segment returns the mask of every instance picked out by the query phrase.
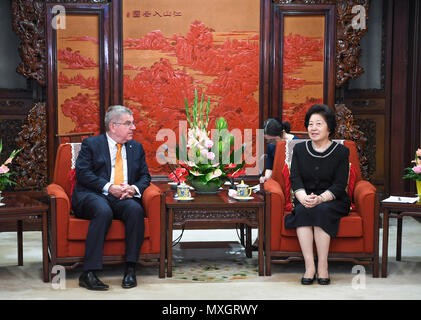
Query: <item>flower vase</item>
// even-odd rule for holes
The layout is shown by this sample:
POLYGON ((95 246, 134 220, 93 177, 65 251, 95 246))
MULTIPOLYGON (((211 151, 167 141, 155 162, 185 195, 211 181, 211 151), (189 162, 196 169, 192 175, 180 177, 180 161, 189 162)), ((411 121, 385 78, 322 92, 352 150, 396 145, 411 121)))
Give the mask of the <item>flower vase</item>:
POLYGON ((420 196, 421 196, 421 180, 417 180, 416 182, 417 190, 417 195, 420 196))
POLYGON ((205 183, 199 180, 192 180, 188 183, 193 187, 194 187, 196 193, 199 194, 215 194, 219 192, 220 191, 219 189, 221 185, 221 183, 215 182, 209 182, 205 183))

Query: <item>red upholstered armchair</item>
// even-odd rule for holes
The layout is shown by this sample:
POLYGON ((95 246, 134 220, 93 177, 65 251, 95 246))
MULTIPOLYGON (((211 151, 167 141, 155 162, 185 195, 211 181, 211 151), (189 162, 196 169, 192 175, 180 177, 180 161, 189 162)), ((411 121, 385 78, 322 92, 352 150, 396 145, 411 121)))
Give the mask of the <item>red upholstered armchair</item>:
MULTIPOLYGON (((378 216, 376 216, 377 195, 375 187, 367 181, 361 179, 361 175, 358 154, 355 144, 351 141, 337 141, 342 143, 350 149, 350 176, 348 188, 355 182, 351 198, 353 210, 350 211, 349 215, 341 219, 337 237, 331 240, 328 260, 352 261, 359 264, 373 264, 373 277, 378 277, 378 265, 379 261, 378 244, 378 216), (352 176, 351 166, 354 166, 352 176)), ((271 275, 271 263, 287 263, 291 261, 303 259, 295 229, 285 229, 284 222, 284 216, 291 213, 291 205, 288 201, 289 187, 289 181, 285 178, 288 174, 288 168, 285 163, 291 160, 293 145, 301 140, 293 140, 294 142, 281 141, 277 143, 272 178, 265 182, 264 187, 266 194, 266 237, 265 241, 266 269, 266 275, 271 275)))
MULTIPOLYGON (((72 176, 72 159, 74 167, 74 162, 80 149, 80 143, 64 143, 59 146, 56 159, 53 182, 47 186, 47 191, 51 198, 52 205, 50 222, 49 245, 51 265, 65 265, 72 269, 83 263, 86 237, 90 221, 76 218, 72 213, 71 208, 72 176)), ((141 199, 145 210, 145 233, 139 261, 144 264, 159 264, 159 277, 165 277, 165 238, 161 239, 162 227, 164 213, 163 198, 160 189, 152 183, 144 192, 141 199)), ((124 224, 119 220, 113 220, 104 245, 104 263, 123 263, 125 251, 125 233, 124 224)))

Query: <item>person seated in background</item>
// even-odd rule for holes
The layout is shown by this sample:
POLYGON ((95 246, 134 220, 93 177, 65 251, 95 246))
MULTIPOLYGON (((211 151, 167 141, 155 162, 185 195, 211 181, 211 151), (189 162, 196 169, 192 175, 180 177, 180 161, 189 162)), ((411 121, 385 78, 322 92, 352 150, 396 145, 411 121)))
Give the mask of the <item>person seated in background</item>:
POLYGON ((305 263, 305 272, 301 280, 302 285, 312 284, 317 275, 318 284, 326 285, 330 283, 327 260, 329 251, 330 239, 337 236, 340 220, 349 213, 351 201, 346 191, 349 171, 349 149, 343 145, 331 140, 336 128, 336 118, 335 113, 329 106, 318 104, 312 106, 305 115, 305 126, 308 132, 310 140, 298 143, 294 146, 290 171, 291 188, 295 196, 294 202, 295 206, 291 214, 285 215, 285 229, 296 229, 297 235, 305 263), (313 249, 314 241, 317 249, 317 271, 315 265, 313 249))
POLYGON ((267 145, 266 152, 267 156, 265 166, 265 171, 264 175, 260 177, 260 183, 263 183, 270 178, 271 178, 276 149, 276 145, 279 141, 283 140, 287 141, 300 138, 290 133, 290 123, 286 121, 282 122, 274 118, 268 118, 264 123, 264 137, 268 144, 267 145))
MULTIPOLYGON (((266 153, 265 173, 259 178, 259 182, 262 183, 271 178, 277 143, 282 140, 287 141, 300 138, 290 133, 290 123, 286 121, 282 122, 275 118, 268 118, 264 123, 264 137, 267 142, 266 153)), ((251 247, 253 251, 258 251, 258 239, 256 239, 251 247)))
POLYGON ((125 251, 126 268, 122 282, 122 288, 131 288, 137 285, 135 270, 144 238, 144 211, 140 199, 144 190, 150 185, 151 178, 145 159, 145 153, 141 143, 133 140, 133 132, 136 128, 132 111, 123 106, 110 106, 107 111, 105 117, 105 134, 84 139, 76 163, 76 183, 72 196, 72 206, 76 217, 90 220, 85 248, 83 271, 79 279, 79 286, 92 290, 106 290, 110 287, 105 284, 97 277, 95 272, 102 269, 103 250, 105 239, 113 219, 123 220, 125 226, 126 253, 125 251))

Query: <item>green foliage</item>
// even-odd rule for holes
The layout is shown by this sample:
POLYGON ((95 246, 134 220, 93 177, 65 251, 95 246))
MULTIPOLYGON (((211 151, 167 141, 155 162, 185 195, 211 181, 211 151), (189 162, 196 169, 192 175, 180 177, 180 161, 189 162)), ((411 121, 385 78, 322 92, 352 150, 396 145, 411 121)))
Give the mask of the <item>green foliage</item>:
POLYGON ((402 177, 405 179, 410 179, 418 181, 421 181, 421 173, 415 173, 413 170, 413 168, 406 168, 404 169, 407 173, 402 177))
MULTIPOLYGON (((10 171, 9 172, 8 164, 10 164, 12 160, 12 159, 22 150, 18 149, 17 150, 13 150, 12 152, 6 161, 1 165, 0 170, 0 191, 3 191, 6 187, 7 186, 15 185, 17 183, 10 179, 10 177, 16 172, 10 171), (7 172, 3 172, 6 171, 7 169, 7 172)), ((1 155, 3 145, 2 144, 2 140, 0 140, 0 153, 1 155)))

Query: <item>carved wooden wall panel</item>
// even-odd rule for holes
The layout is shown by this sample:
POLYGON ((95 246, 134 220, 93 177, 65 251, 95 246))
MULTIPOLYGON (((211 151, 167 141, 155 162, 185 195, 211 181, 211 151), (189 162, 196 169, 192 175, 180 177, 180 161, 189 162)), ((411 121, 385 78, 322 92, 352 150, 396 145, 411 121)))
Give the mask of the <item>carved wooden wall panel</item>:
POLYGON ((356 122, 364 133, 367 140, 366 154, 368 159, 368 174, 372 183, 380 190, 385 190, 385 144, 385 99, 384 94, 375 91, 371 92, 368 90, 345 91, 344 103, 351 111, 356 122))
POLYGON ((12 1, 12 10, 13 16, 12 21, 13 29, 18 35, 21 41, 19 49, 19 54, 22 60, 15 71, 29 78, 35 79, 40 85, 44 86, 46 81, 45 77, 46 55, 45 40, 44 29, 45 4, 40 2, 24 1, 12 1))
POLYGON ((17 182, 16 189, 21 189, 40 190, 47 185, 47 126, 46 107, 45 103, 37 103, 30 111, 26 121, 16 139, 17 147, 23 150, 16 157, 15 163, 19 168, 18 174, 15 181, 17 182))
MULTIPOLYGON (((367 158, 367 165, 368 163, 367 172, 368 176, 371 177, 375 174, 377 167, 376 155, 378 151, 380 151, 378 147, 383 151, 383 146, 377 146, 376 139, 377 124, 375 119, 371 119, 367 118, 366 119, 354 117, 355 122, 359 128, 364 134, 367 139, 367 143, 365 144, 368 148, 364 148, 364 152, 367 158)), ((381 156, 384 153, 379 152, 381 156)))
POLYGON ((337 127, 334 139, 344 139, 353 141, 356 143, 359 155, 360 164, 362 176, 364 179, 368 179, 368 160, 366 154, 365 147, 367 142, 367 138, 365 137, 363 132, 359 130, 359 126, 355 124, 354 118, 351 111, 343 104, 336 104, 335 108, 337 120, 337 127))

